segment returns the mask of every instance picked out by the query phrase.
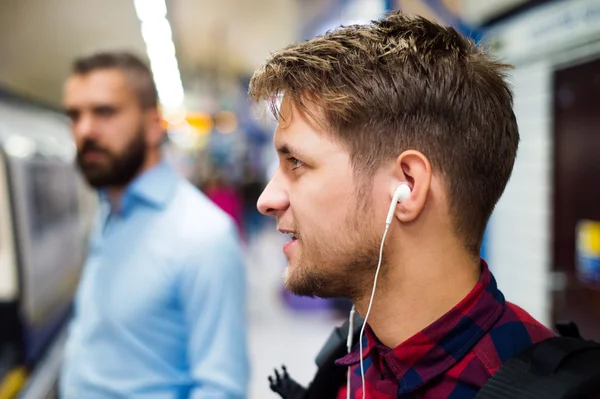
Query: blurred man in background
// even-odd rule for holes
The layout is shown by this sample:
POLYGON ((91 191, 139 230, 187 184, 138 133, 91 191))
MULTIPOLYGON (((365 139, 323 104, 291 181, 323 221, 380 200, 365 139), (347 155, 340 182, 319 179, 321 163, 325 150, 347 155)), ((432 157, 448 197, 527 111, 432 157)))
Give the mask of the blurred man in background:
POLYGON ((478 257, 485 226, 511 175, 519 140, 510 89, 504 80, 506 68, 454 30, 426 20, 394 13, 369 25, 345 27, 274 53, 253 76, 249 93, 256 100, 267 99, 280 120, 273 139, 281 163, 257 204, 262 213, 276 217, 279 230, 292 238, 283 248, 289 262, 285 285, 298 295, 351 298, 359 314, 367 319, 363 339, 355 338, 351 353, 337 360, 338 372, 332 374, 320 392, 312 392, 310 398, 443 398, 471 398, 504 361, 532 343, 554 335, 516 305, 506 302, 486 263, 478 257), (404 186, 406 195, 400 203, 392 199, 398 187, 404 186))
POLYGON ((61 398, 245 398, 249 375, 246 343, 245 290, 245 273, 236 227, 230 218, 195 188, 181 177, 163 160, 161 146, 165 134, 157 104, 157 94, 150 70, 141 60, 128 53, 103 53, 75 61, 72 75, 66 83, 64 101, 78 151, 78 164, 89 184, 100 191, 100 213, 89 243, 89 251, 75 301, 75 306, 60 384, 61 398))

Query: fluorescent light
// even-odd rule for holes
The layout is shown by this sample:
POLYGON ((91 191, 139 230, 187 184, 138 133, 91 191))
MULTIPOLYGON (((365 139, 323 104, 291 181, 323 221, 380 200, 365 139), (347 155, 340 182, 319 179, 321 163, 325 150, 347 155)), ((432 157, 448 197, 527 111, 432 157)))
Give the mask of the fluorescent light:
POLYGON ((164 108, 175 109, 180 107, 183 103, 184 99, 184 93, 178 89, 167 88, 162 90, 160 94, 160 101, 164 108))
POLYGON ((147 45, 151 45, 157 43, 167 43, 172 42, 172 33, 170 25, 168 21, 164 18, 155 20, 145 21, 141 23, 142 36, 144 40, 147 45))
POLYGON ((164 57, 175 58, 175 49, 174 45, 172 41, 158 41, 156 42, 151 42, 147 47, 147 52, 150 59, 160 59, 164 57))
POLYGON ((164 0, 134 0, 134 5, 139 19, 143 22, 158 19, 165 18, 167 13, 166 5, 164 0))
POLYGON ((165 0, 134 0, 136 12, 141 22, 141 33, 146 46, 151 68, 158 93, 160 103, 167 113, 172 113, 175 109, 178 113, 185 109, 184 105, 185 97, 172 37, 172 30, 168 20, 166 19, 167 11, 165 0))

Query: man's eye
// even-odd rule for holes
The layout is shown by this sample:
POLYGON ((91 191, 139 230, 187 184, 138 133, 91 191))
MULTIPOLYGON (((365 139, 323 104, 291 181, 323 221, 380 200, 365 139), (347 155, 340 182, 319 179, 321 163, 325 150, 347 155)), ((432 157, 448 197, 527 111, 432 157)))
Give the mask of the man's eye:
POLYGON ((66 112, 66 114, 72 122, 76 122, 79 118, 80 113, 78 111, 70 110, 66 112))
POLYGON ((292 170, 295 170, 304 165, 303 162, 293 157, 290 157, 286 160, 293 166, 292 170))
POLYGON ((116 113, 116 109, 112 107, 105 106, 101 106, 94 109, 95 114, 102 117, 108 117, 112 116, 116 113))

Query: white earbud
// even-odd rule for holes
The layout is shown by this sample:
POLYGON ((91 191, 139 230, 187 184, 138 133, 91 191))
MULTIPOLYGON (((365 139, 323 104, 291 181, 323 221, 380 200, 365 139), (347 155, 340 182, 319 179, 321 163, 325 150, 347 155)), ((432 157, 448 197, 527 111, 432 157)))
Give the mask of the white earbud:
POLYGON ((393 197, 388 213, 386 220, 386 225, 392 224, 391 223, 396 206, 397 203, 405 200, 412 193, 410 188, 407 184, 403 183, 396 188, 393 197))

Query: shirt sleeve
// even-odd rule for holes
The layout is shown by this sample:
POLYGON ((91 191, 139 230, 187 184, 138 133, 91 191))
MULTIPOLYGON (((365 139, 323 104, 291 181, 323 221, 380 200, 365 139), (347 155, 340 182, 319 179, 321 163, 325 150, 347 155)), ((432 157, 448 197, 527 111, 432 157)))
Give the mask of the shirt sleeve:
POLYGON ((211 231, 209 238, 198 240, 198 249, 184 270, 181 293, 182 304, 189 330, 188 355, 194 386, 190 394, 190 399, 238 399, 246 398, 249 375, 249 363, 247 351, 246 300, 246 288, 245 267, 238 235, 232 223, 228 223, 226 228, 219 228, 211 231))

